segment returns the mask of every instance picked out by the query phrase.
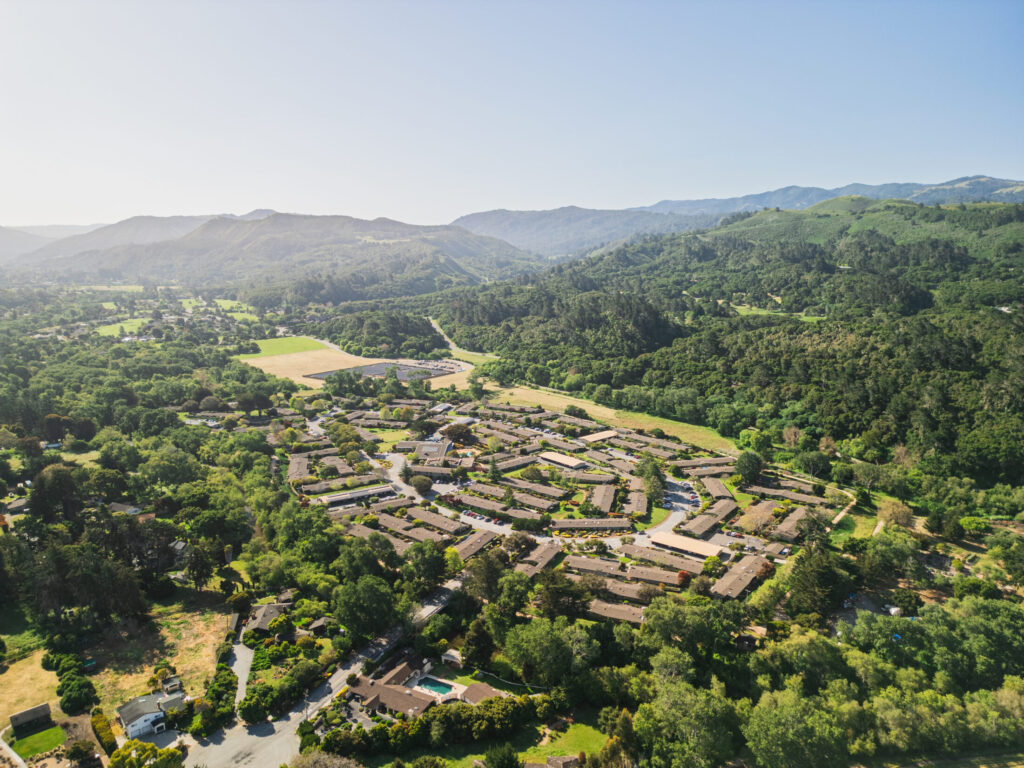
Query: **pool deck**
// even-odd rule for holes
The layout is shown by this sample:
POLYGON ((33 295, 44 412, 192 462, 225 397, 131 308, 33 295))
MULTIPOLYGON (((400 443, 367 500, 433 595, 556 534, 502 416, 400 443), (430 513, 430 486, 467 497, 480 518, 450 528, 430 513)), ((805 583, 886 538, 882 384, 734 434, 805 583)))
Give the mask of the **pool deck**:
POLYGON ((444 680, 429 674, 423 674, 408 686, 433 697, 439 702, 459 700, 468 686, 449 680, 444 680), (425 680, 430 680, 442 685, 450 687, 451 690, 442 694, 420 684, 425 680))

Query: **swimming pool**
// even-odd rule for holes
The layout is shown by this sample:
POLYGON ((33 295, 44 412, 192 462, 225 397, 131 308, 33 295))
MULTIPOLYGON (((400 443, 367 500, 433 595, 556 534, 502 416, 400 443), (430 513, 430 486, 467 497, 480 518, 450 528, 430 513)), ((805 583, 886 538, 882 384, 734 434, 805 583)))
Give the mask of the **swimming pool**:
POLYGON ((439 695, 445 695, 449 693, 453 690, 453 686, 449 684, 431 677, 424 677, 417 683, 417 687, 420 687, 439 695))

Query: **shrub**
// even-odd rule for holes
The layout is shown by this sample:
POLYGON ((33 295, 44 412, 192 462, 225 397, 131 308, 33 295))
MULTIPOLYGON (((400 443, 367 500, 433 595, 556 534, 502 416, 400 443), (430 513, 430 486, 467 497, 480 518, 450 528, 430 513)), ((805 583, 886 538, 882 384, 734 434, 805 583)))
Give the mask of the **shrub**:
POLYGON ((60 707, 66 714, 71 715, 77 714, 87 709, 91 704, 98 703, 98 698, 92 682, 79 675, 66 675, 60 682, 57 688, 57 693, 60 697, 60 707))
POLYGON ((219 644, 216 651, 216 661, 218 664, 225 663, 231 652, 233 645, 232 643, 227 641, 219 644))
POLYGON ((111 728, 109 720, 103 712, 102 709, 96 708, 93 712, 91 720, 92 729, 98 741, 104 750, 108 755, 112 754, 117 748, 117 743, 111 728))
POLYGON ((267 709, 262 700, 257 696, 249 691, 244 698, 238 703, 238 716, 245 722, 249 724, 265 721, 268 714, 267 709))

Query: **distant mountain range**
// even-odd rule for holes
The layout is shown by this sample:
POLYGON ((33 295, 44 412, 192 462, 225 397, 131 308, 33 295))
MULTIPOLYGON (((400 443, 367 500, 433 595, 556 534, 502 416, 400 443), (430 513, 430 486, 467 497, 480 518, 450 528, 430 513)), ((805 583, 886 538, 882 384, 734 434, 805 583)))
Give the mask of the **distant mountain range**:
POLYGON ((551 262, 494 238, 473 234, 458 226, 415 226, 387 219, 369 221, 343 216, 310 216, 259 211, 243 216, 193 217, 138 217, 44 246, 14 268, 17 272, 64 281, 91 280, 179 284, 202 287, 235 285, 254 290, 302 284, 305 298, 335 301, 425 293, 456 285, 470 285, 538 269, 551 262))
POLYGON ((461 216, 450 225, 415 226, 383 218, 369 221, 343 216, 309 216, 258 210, 242 215, 136 216, 114 224, 92 227, 0 228, 0 268, 42 279, 173 283, 206 286, 246 285, 252 289, 302 284, 303 297, 332 301, 425 293, 454 285, 475 284, 540 269, 556 259, 589 253, 603 246, 620 244, 641 236, 668 234, 715 226, 727 215, 766 208, 803 209, 832 198, 853 195, 876 199, 901 198, 925 204, 985 201, 1024 202, 1024 182, 974 175, 939 184, 849 185, 833 189, 794 186, 736 198, 661 202, 640 209, 598 210, 570 207, 544 211, 490 211, 461 216), (54 240, 44 235, 69 234, 54 240))
POLYGON ((453 223, 478 234, 501 238, 513 245, 547 255, 566 255, 584 252, 608 243, 641 235, 681 232, 713 225, 729 214, 771 208, 800 210, 828 199, 853 195, 877 199, 900 198, 929 205, 987 201, 1000 202, 1024 202, 1024 182, 981 176, 970 176, 937 184, 895 183, 876 185, 852 184, 832 189, 793 186, 735 198, 663 201, 650 206, 621 210, 598 210, 573 207, 542 211, 517 211, 499 210, 470 214, 456 219, 453 223))

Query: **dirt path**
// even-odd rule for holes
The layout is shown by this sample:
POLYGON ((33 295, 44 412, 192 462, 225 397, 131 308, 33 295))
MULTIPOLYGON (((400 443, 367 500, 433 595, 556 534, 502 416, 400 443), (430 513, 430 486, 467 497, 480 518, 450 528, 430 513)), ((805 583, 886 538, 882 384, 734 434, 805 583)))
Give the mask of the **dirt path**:
POLYGON ((494 359, 498 359, 498 355, 491 353, 484 353, 472 352, 458 347, 443 330, 434 318, 427 316, 426 318, 437 332, 443 339, 451 351, 469 355, 479 355, 494 359))

